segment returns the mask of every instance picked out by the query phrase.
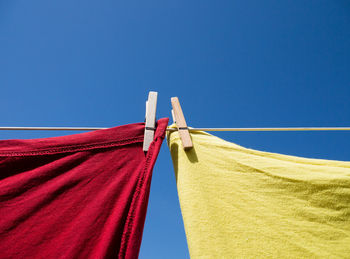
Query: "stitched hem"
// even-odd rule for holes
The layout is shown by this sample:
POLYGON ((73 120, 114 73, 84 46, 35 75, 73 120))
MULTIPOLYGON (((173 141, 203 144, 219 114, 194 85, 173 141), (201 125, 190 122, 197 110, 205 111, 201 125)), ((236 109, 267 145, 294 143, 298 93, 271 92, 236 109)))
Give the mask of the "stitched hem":
POLYGON ((168 124, 168 118, 164 118, 159 120, 157 126, 157 130, 156 130, 154 139, 152 142, 146 155, 145 162, 141 175, 139 176, 137 185, 135 189, 135 194, 132 199, 129 211, 127 216, 125 225, 122 236, 120 249, 118 255, 118 259, 125 259, 127 250, 130 245, 130 237, 132 233, 133 229, 133 225, 135 216, 135 212, 138 207, 134 205, 138 200, 141 194, 142 188, 144 184, 145 180, 147 176, 152 177, 152 175, 147 175, 152 173, 153 166, 152 161, 154 157, 154 153, 156 152, 156 156, 159 152, 160 146, 157 148, 158 142, 163 140, 165 136, 166 125, 168 124))
POLYGON ((129 244, 129 240, 132 229, 132 226, 133 220, 135 216, 135 212, 136 206, 134 206, 134 204, 138 199, 140 195, 141 191, 141 187, 143 186, 144 180, 149 168, 153 154, 154 151, 152 147, 158 140, 158 138, 151 144, 153 145, 149 147, 149 150, 146 157, 145 165, 142 171, 142 175, 138 178, 138 183, 135 190, 135 194, 132 200, 131 205, 126 221, 126 226, 123 232, 121 246, 118 258, 125 258, 125 256, 126 250, 129 244))
POLYGON ((62 153, 75 152, 95 149, 115 147, 120 146, 143 142, 143 137, 137 137, 135 138, 125 139, 109 142, 100 143, 94 144, 90 144, 74 145, 55 148, 44 149, 40 150, 40 149, 36 150, 20 152, 14 151, 4 151, 0 152, 0 157, 26 156, 33 156, 40 155, 55 154, 62 153))

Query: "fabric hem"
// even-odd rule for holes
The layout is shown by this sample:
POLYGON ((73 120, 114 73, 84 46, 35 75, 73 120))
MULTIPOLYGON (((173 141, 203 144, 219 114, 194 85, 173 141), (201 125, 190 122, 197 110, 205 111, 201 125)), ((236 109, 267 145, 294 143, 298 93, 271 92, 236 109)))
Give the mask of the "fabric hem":
POLYGON ((135 211, 137 207, 133 205, 137 201, 141 194, 142 187, 144 183, 147 173, 151 173, 152 167, 152 160, 154 153, 156 150, 156 143, 160 140, 164 139, 165 135, 166 125, 163 130, 155 133, 155 138, 152 142, 148 152, 147 153, 144 167, 138 181, 135 191, 135 195, 132 200, 130 209, 127 217, 126 224, 122 237, 122 241, 119 253, 118 254, 118 258, 125 258, 127 249, 129 247, 130 237, 132 233, 132 223, 135 216, 135 211))
MULTIPOLYGON (((129 240, 132 229, 132 222, 134 218, 136 206, 132 206, 132 207, 127 217, 127 223, 126 230, 123 234, 122 239, 122 246, 119 254, 119 258, 125 258, 126 248, 127 248, 129 244, 129 240)), ((149 168, 149 167, 153 153, 153 147, 151 150, 151 147, 147 153, 145 164, 142 175, 139 178, 138 183, 136 187, 135 193, 136 193, 132 200, 132 205, 139 197, 141 192, 141 188, 144 182, 145 176, 149 168)))
POLYGON ((114 147, 132 144, 141 142, 143 141, 143 137, 138 137, 136 138, 126 139, 110 142, 101 143, 95 144, 91 144, 75 145, 67 146, 59 148, 54 148, 39 150, 26 151, 22 152, 13 151, 3 152, 5 151, 0 152, 0 157, 4 157, 25 156, 46 155, 51 154, 65 153, 83 151, 95 149, 106 148, 114 147))

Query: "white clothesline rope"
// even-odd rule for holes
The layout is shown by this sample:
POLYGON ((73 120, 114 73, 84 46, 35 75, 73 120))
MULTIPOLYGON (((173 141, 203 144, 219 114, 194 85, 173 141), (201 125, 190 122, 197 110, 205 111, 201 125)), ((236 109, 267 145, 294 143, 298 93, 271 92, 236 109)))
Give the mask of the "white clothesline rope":
MULTIPOLYGON (((189 131, 350 131, 350 127, 284 127, 274 128, 269 128, 189 128, 189 131)), ((109 129, 102 127, 0 127, 0 130, 58 130, 87 131, 105 129, 109 129)), ((177 131, 177 128, 167 128, 166 131, 177 131)))
MULTIPOLYGON (((350 130, 350 127, 289 127, 285 127, 283 128, 193 128, 189 128, 189 131, 337 131, 341 130, 345 131, 346 130, 350 130)), ((166 130, 171 131, 175 131, 178 129, 171 129, 169 128, 166 130)))

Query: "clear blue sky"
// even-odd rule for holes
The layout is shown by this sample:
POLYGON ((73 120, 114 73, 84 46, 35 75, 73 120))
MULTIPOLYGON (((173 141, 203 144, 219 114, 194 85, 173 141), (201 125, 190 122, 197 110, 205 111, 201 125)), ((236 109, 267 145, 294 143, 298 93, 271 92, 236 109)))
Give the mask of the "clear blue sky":
MULTIPOLYGON (((0 0, 0 93, 1 126, 114 126, 143 121, 148 90, 158 91, 158 117, 170 117, 170 97, 179 96, 188 124, 194 127, 268 127, 299 126, 350 126, 350 3, 346 0, 232 1, 182 1, 152 0, 148 1, 72 0, 49 1, 45 0, 0 0)), ((150 199, 140 254, 140 258, 188 258, 187 245, 177 196, 175 179, 169 150, 164 143, 154 170, 150 199)), ((306 157, 342 160, 350 160, 350 132, 311 132, 239 133, 216 133, 216 135, 243 146, 260 150, 306 157)), ((19 138, 37 138, 67 134, 73 132, 0 132, 0 139, 19 138)))

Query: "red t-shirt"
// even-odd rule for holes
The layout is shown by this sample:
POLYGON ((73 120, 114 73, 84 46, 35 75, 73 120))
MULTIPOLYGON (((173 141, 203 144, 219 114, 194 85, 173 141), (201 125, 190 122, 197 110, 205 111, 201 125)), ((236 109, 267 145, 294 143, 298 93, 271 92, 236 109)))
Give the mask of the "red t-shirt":
POLYGON ((142 149, 144 130, 144 123, 131 124, 103 130, 52 138, 24 140, 0 140, 0 258, 128 258, 137 258, 141 241, 149 194, 152 170, 165 134, 168 118, 158 120, 154 141, 146 154, 142 149))

